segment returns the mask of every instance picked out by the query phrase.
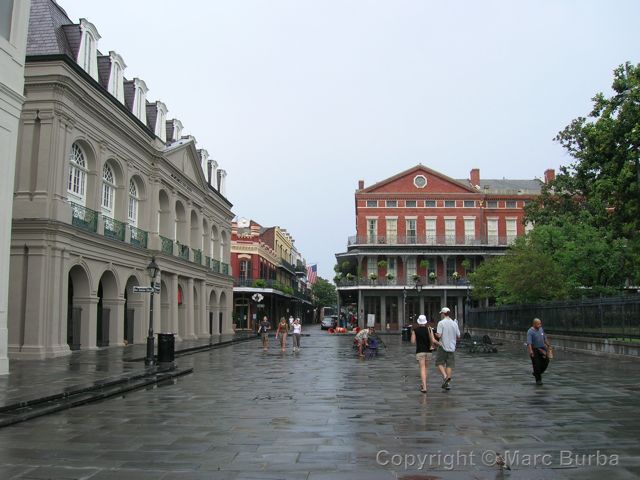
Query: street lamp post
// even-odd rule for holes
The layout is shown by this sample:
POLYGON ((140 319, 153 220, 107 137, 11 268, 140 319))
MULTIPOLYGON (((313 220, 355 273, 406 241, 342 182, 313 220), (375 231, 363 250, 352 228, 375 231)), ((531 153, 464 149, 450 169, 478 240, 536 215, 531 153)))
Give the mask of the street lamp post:
POLYGON ((154 342, 153 319, 153 306, 154 302, 155 280, 159 268, 155 261, 155 257, 152 257, 151 261, 147 267, 147 270, 151 280, 149 324, 147 342, 147 352, 145 362, 146 366, 151 366, 155 364, 154 353, 154 342))
MULTIPOLYGON (((420 309, 421 299, 421 292, 423 287, 422 282, 420 278, 416 278, 414 281, 416 292, 417 290, 418 298, 418 305, 420 309)), ((424 312, 420 312, 418 313, 422 313, 424 312)))
POLYGON ((405 325, 406 315, 406 300, 407 294, 406 287, 403 286, 403 301, 402 320, 402 329, 405 325))

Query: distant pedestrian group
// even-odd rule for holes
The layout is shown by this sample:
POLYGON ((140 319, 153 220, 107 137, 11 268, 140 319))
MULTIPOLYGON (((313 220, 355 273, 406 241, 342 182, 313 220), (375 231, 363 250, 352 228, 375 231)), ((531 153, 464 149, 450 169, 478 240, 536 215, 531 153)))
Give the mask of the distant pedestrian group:
MULTIPOLYGON (((275 339, 279 342, 282 353, 286 351, 287 343, 287 338, 291 332, 293 347, 293 352, 298 352, 300 349, 302 330, 302 325, 300 319, 291 317, 288 322, 283 316, 277 325, 275 339)), ((268 337, 271 326, 267 316, 265 316, 259 325, 258 333, 261 334, 263 351, 267 351, 269 347, 268 337)))

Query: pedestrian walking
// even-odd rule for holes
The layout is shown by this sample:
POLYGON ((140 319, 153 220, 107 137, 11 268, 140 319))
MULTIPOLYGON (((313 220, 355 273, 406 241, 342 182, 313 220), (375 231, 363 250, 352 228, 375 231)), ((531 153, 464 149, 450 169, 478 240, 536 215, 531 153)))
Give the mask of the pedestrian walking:
POLYGON ((548 367, 549 361, 549 353, 550 345, 542 327, 542 321, 538 318, 534 318, 532 324, 527 333, 527 349, 532 362, 533 370, 532 375, 535 377, 536 385, 542 385, 542 375, 548 367))
POLYGON ((411 339, 411 343, 416 345, 416 357, 420 370, 420 376, 421 380, 420 391, 423 393, 427 393, 427 382, 428 362, 432 355, 432 351, 438 343, 433 334, 433 329, 429 326, 425 315, 419 315, 417 322, 417 326, 412 327, 411 339))
POLYGON ((263 349, 265 352, 268 348, 268 333, 271 328, 271 325, 269 321, 267 316, 264 316, 262 321, 260 322, 258 330, 261 336, 263 349))
POLYGON ((449 317, 450 309, 444 306, 440 311, 441 320, 437 324, 436 337, 440 344, 437 349, 436 354, 436 365, 440 372, 443 378, 442 388, 449 391, 452 378, 452 373, 455 366, 455 357, 456 343, 460 336, 459 325, 449 317))
POLYGON ((284 353, 286 349, 286 341, 287 335, 289 331, 289 325, 286 319, 282 316, 278 325, 276 333, 276 341, 280 335, 281 349, 284 353))
POLYGON ((358 332, 355 337, 355 342, 357 342, 358 352, 359 356, 363 358, 364 356, 363 352, 363 348, 366 348, 368 345, 368 338, 373 329, 371 328, 364 328, 358 332))
POLYGON ((302 326, 299 318, 295 318, 293 325, 292 333, 293 341, 293 351, 296 352, 300 350, 300 342, 301 338, 302 326))

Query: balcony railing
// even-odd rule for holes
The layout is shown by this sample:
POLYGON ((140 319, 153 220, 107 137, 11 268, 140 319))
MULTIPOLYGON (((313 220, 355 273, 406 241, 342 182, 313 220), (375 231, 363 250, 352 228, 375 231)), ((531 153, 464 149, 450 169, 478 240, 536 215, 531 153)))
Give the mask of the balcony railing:
POLYGON ((193 262, 198 264, 201 265, 202 263, 202 251, 199 249, 191 249, 193 254, 193 262))
MULTIPOLYGON (((369 278, 355 278, 350 279, 345 277, 341 279, 337 282, 338 287, 362 286, 377 287, 383 287, 400 286, 409 289, 414 289, 416 285, 416 281, 413 277, 409 278, 395 278, 390 280, 385 277, 373 280, 369 278)), ((433 279, 427 278, 420 276, 419 282, 424 289, 441 286, 460 286, 465 287, 469 285, 465 277, 459 277, 440 275, 433 279)))
POLYGON ((110 238, 115 239, 120 241, 124 241, 125 237, 126 228, 126 224, 120 221, 114 219, 103 214, 104 236, 110 238))
POLYGON ((218 260, 212 259, 211 262, 211 270, 215 273, 220 273, 220 261, 218 260))
POLYGON ((518 237, 514 235, 503 236, 493 235, 476 235, 472 236, 460 235, 423 235, 395 236, 376 235, 374 236, 351 236, 348 240, 348 245, 404 245, 437 246, 506 246, 511 244, 518 237))
POLYGON ((186 245, 184 245, 178 244, 178 256, 188 261, 190 257, 189 252, 190 248, 186 245))
POLYGON ((280 266, 288 270, 292 273, 295 273, 296 269, 296 267, 292 264, 288 262, 285 260, 281 259, 280 262, 280 266))
POLYGON ((173 253, 174 241, 168 238, 161 236, 160 235, 161 243, 161 252, 167 255, 173 255, 173 253))
POLYGON ((309 299, 309 295, 308 293, 283 284, 275 280, 265 279, 238 278, 234 278, 234 286, 239 287, 260 288, 277 290, 290 295, 303 299, 309 299))
POLYGON ((148 242, 148 232, 145 231, 134 226, 130 225, 130 244, 140 248, 147 248, 148 242))
POLYGON ((221 273, 225 275, 228 275, 229 273, 229 265, 225 263, 221 263, 221 273))
POLYGON ((97 232, 98 212, 94 211, 76 203, 70 202, 72 213, 72 225, 91 232, 97 232))

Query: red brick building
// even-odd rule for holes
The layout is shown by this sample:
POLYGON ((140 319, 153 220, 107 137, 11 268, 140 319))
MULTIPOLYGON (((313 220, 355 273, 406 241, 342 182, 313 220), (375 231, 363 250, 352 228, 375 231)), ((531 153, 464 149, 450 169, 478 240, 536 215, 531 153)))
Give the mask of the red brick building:
POLYGON ((257 320, 266 315, 275 327, 279 318, 293 316, 310 321, 313 314, 306 277, 306 264, 294 245, 295 241, 287 231, 279 227, 264 227, 252 220, 240 219, 232 222, 231 241, 231 263, 234 276, 234 304, 233 317, 237 329, 255 329, 257 320), (262 295, 260 301, 255 300, 254 294, 262 295))
MULTIPOLYGON (((337 280, 340 304, 358 311, 361 325, 371 315, 375 315, 376 328, 383 330, 398 330, 403 324, 402 318, 409 319, 420 313, 437 319, 441 307, 448 306, 456 318, 462 321, 469 288, 467 277, 485 258, 504 253, 508 245, 530 228, 523 223, 524 206, 539 194, 544 181, 538 180, 481 179, 479 169, 472 169, 468 179, 456 180, 420 164, 366 188, 361 180, 355 194, 356 235, 349 238, 347 252, 335 254, 340 270, 337 280)), ((552 169, 544 172, 545 181, 551 180, 555 174, 552 169)))

